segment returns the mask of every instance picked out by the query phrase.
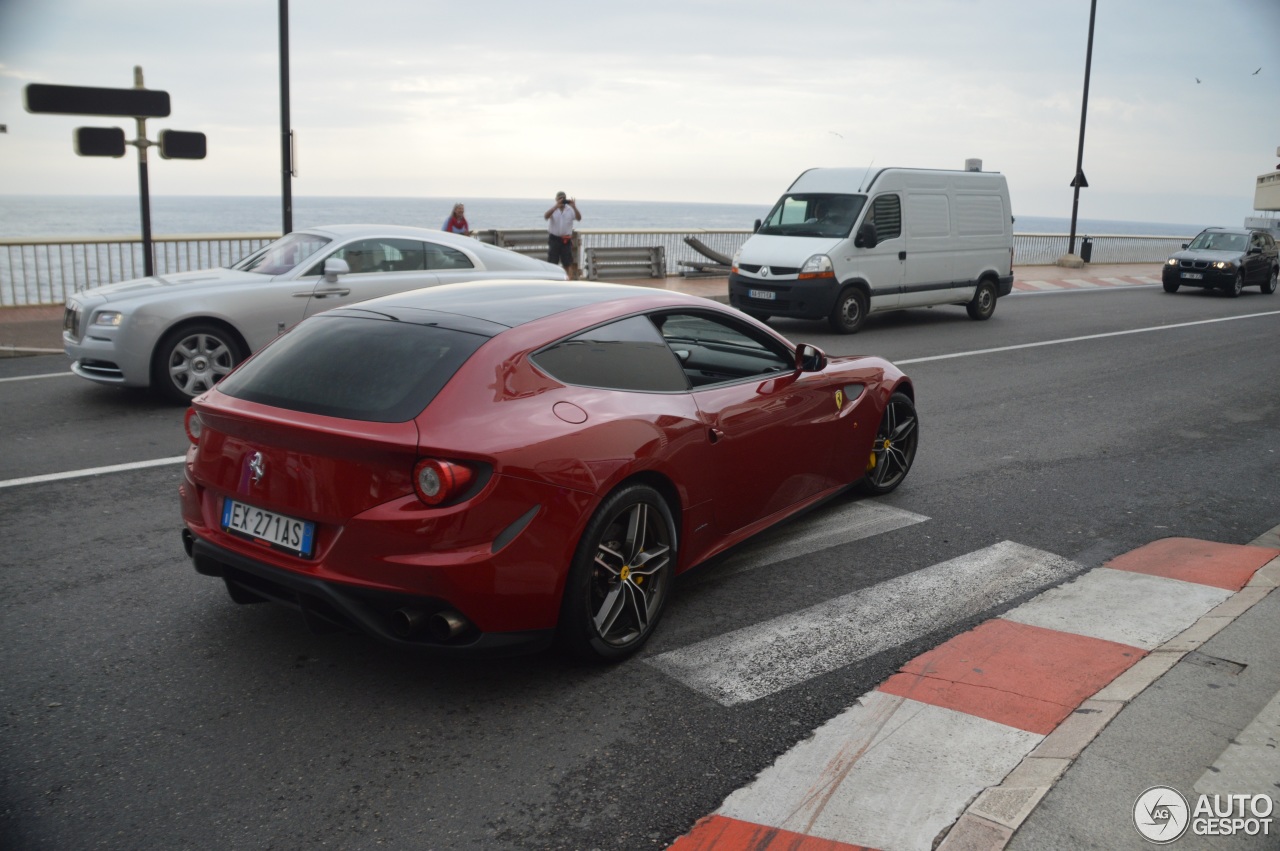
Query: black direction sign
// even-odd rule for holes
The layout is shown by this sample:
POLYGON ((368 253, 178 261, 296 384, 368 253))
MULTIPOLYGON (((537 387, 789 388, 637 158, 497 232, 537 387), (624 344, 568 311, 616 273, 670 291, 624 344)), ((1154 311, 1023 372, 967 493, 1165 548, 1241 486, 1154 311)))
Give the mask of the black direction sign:
POLYGON ((170 115, 170 97, 167 91, 142 89, 121 89, 43 84, 30 84, 25 87, 26 108, 29 113, 41 113, 144 118, 153 117, 166 117, 170 115))
POLYGON ((204 159, 207 152, 206 137, 204 133, 172 130, 163 130, 159 135, 160 155, 166 159, 204 159))
POLYGON ((125 134, 123 130, 116 128, 80 127, 75 130, 74 142, 76 153, 81 156, 106 156, 118 158, 124 156, 126 148, 125 134))

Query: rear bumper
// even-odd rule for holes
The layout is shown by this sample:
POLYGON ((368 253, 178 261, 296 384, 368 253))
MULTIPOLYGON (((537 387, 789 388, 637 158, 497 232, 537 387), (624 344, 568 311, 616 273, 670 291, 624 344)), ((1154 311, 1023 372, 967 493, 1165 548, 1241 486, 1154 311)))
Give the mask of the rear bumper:
POLYGON ((408 638, 399 637, 392 629, 392 614, 400 610, 409 609, 428 615, 454 610, 449 601, 345 584, 302 574, 276 567, 208 542, 184 530, 184 542, 197 573, 223 579, 235 600, 248 602, 257 599, 280 603, 299 610, 312 628, 321 632, 337 628, 364 633, 387 645, 442 656, 504 656, 535 652, 549 647, 554 637, 554 629, 481 633, 472 623, 455 637, 441 641, 425 629, 408 638))

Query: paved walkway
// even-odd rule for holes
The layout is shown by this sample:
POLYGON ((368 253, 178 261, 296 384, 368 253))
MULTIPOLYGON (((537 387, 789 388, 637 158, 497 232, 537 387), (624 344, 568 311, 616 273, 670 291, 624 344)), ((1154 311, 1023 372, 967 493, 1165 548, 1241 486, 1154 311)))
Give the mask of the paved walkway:
MULTIPOLYGON (((1109 288, 1158 284, 1161 264, 1093 265, 1074 270, 1053 266, 1024 266, 1015 268, 1014 292, 1038 292, 1109 288)), ((0 357, 58 353, 62 351, 61 328, 63 309, 60 305, 25 307, 0 307, 0 357)), ((691 278, 673 276, 663 279, 644 279, 616 282, 670 289, 727 302, 727 277, 691 278)))

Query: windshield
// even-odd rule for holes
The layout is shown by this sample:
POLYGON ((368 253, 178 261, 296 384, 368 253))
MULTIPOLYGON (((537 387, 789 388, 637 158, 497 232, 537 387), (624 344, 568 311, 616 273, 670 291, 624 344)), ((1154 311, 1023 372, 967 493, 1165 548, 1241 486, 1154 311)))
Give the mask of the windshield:
POLYGON ((842 238, 848 236, 866 201, 866 196, 825 193, 786 194, 777 203, 763 222, 758 233, 769 235, 842 238))
POLYGON ((1245 249, 1247 238, 1244 234, 1213 232, 1202 232, 1188 246, 1189 250, 1241 251, 1245 249))
POLYGON ((329 238, 304 232, 294 232, 280 239, 235 264, 232 268, 241 271, 249 271, 271 276, 283 274, 292 270, 331 241, 329 238))

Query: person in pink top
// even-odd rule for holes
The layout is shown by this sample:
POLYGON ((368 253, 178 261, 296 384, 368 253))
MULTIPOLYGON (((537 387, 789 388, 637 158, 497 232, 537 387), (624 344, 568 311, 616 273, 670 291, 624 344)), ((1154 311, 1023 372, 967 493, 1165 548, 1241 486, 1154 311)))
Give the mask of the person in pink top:
POLYGON ((453 233, 470 236, 472 232, 464 215, 465 209, 462 203, 455 204, 451 215, 444 224, 442 230, 453 233))

